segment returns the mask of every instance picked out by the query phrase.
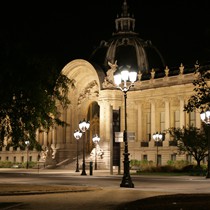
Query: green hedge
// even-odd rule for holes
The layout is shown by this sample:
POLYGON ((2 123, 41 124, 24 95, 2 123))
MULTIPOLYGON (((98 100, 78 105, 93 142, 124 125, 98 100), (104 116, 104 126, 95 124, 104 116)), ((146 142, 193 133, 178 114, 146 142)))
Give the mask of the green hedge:
MULTIPOLYGON (((0 168, 26 168, 26 164, 27 164, 26 162, 22 163, 16 162, 15 163, 10 161, 0 161, 0 168)), ((34 168, 37 164, 37 162, 29 161, 28 164, 29 168, 34 168)))

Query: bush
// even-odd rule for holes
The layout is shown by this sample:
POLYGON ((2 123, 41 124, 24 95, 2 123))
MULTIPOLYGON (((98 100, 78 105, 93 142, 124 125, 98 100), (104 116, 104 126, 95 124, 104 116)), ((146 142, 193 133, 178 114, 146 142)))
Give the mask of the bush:
POLYGON ((181 169, 186 166, 189 165, 189 161, 185 160, 178 160, 180 161, 175 161, 175 165, 174 165, 177 169, 181 169))
POLYGON ((134 159, 130 161, 130 165, 131 169, 135 169, 139 171, 141 171, 150 170, 150 169, 153 165, 153 161, 143 160, 139 161, 141 160, 138 160, 134 159))
POLYGON ((167 165, 174 166, 175 165, 175 161, 171 160, 168 160, 167 163, 167 165))
MULTIPOLYGON (((26 164, 27 164, 26 162, 22 163, 14 162, 16 163, 9 161, 0 161, 0 168, 26 168, 26 164)), ((29 168, 34 168, 37 164, 37 162, 35 162, 29 161, 28 164, 29 168)))
POLYGON ((137 169, 137 173, 141 171, 142 172, 146 172, 153 173, 151 172, 166 173, 184 173, 190 175, 200 176, 204 176, 206 174, 207 170, 207 166, 205 165, 201 165, 201 167, 199 168, 195 165, 189 164, 189 162, 184 160, 175 161, 169 160, 167 163, 167 165, 158 166, 158 168, 152 161, 142 160, 143 161, 135 160, 131 160, 131 169, 137 169))
POLYGON ((205 165, 199 167, 195 165, 188 165, 184 167, 183 166, 182 172, 186 172, 193 176, 203 176, 205 175, 207 171, 206 166, 203 166, 205 165))
POLYGON ((11 168, 13 165, 14 164, 10 161, 0 161, 0 168, 11 168))

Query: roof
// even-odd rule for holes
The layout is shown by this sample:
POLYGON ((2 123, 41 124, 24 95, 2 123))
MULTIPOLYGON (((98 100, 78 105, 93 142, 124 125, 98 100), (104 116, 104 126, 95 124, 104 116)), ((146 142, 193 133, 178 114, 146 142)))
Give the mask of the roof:
POLYGON ((112 36, 108 41, 101 41, 100 45, 93 51, 91 55, 89 60, 91 63, 95 63, 101 66, 105 73, 109 68, 108 62, 115 63, 117 61, 118 67, 123 66, 129 65, 133 69, 138 72, 144 73, 149 72, 153 69, 159 71, 161 68, 164 72, 165 65, 166 67, 165 62, 161 54, 158 49, 154 46, 150 40, 144 40, 139 37, 138 33, 135 32, 135 19, 133 15, 131 16, 129 12, 128 7, 126 0, 124 0, 122 8, 122 12, 120 16, 117 15, 117 17, 115 20, 115 31, 112 36))

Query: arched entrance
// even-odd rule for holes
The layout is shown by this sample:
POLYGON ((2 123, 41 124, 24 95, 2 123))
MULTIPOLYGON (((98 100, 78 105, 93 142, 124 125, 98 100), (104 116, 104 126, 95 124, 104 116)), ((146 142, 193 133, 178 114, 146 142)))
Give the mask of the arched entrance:
POLYGON ((88 110, 88 114, 87 118, 90 122, 90 125, 88 138, 86 147, 86 151, 89 155, 90 153, 94 147, 94 144, 92 140, 93 137, 96 133, 99 137, 100 135, 99 125, 99 121, 100 115, 99 117, 100 109, 100 108, 97 102, 93 101, 89 106, 88 110))

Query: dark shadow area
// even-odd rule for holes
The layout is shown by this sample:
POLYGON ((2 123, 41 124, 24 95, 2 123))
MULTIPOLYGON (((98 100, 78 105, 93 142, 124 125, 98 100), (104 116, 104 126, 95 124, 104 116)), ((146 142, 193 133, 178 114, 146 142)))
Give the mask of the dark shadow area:
POLYGON ((210 194, 175 194, 173 195, 168 195, 152 197, 139 200, 124 204, 117 207, 116 210, 170 210, 209 210, 210 208, 210 194))
POLYGON ((5 209, 17 209, 14 207, 19 207, 25 204, 21 203, 22 202, 0 202, 0 209, 4 210, 5 209))

